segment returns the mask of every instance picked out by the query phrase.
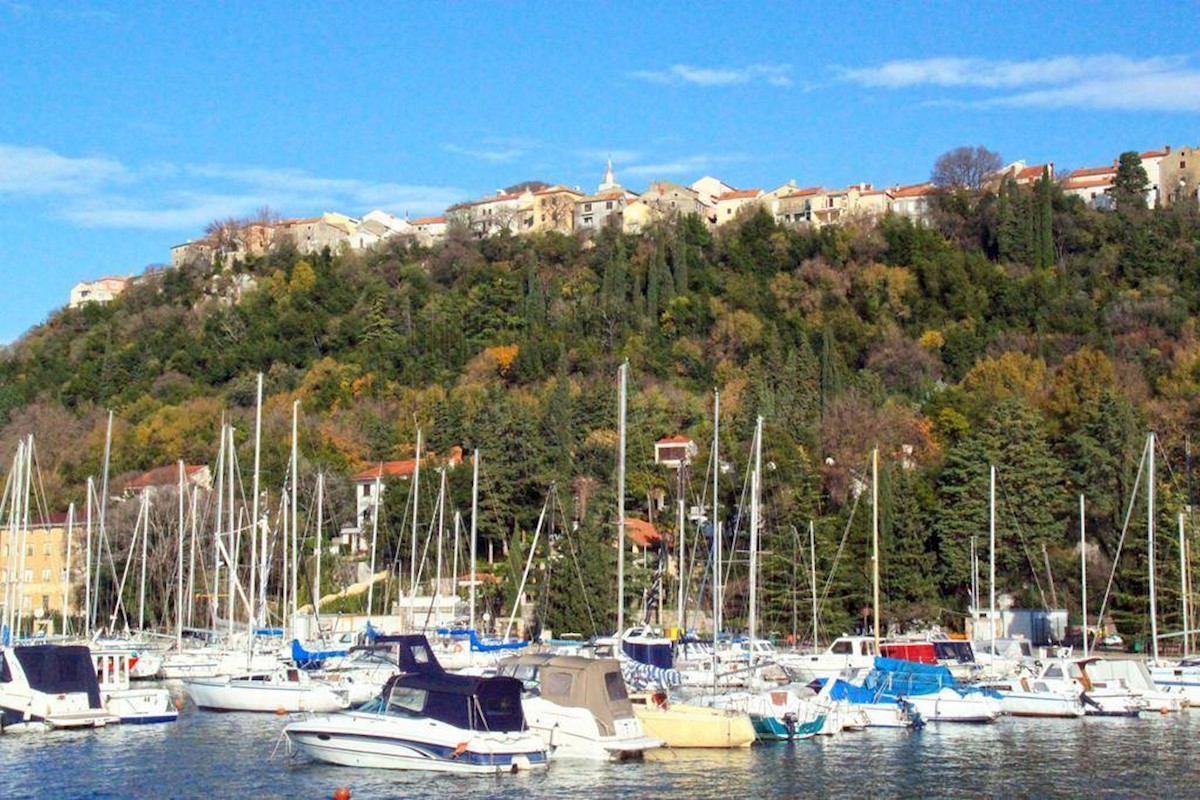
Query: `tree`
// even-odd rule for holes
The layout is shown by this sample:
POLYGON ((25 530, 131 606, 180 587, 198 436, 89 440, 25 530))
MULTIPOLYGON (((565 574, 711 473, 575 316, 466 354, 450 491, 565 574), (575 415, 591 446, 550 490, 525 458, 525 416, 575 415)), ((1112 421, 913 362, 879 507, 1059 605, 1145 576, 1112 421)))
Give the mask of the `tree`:
POLYGON ((1120 155, 1116 174, 1112 186, 1108 191, 1118 211, 1122 213, 1134 212, 1146 209, 1146 193, 1149 187, 1149 180, 1137 151, 1127 151, 1120 155))
POLYGON ((930 178, 939 188, 955 190, 974 190, 980 188, 988 176, 997 172, 1003 164, 1000 155, 980 145, 975 147, 965 146, 948 151, 939 156, 935 162, 930 178))

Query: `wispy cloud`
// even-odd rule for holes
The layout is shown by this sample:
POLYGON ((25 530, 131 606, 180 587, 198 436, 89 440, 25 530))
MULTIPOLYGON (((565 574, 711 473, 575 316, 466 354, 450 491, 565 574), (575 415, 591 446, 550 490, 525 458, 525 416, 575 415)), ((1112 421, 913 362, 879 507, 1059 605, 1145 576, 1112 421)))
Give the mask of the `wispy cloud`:
POLYGON ((487 137, 468 146, 464 146, 452 143, 448 143, 441 145, 444 151, 491 163, 506 163, 514 161, 528 154, 537 147, 537 143, 530 140, 518 138, 487 137))
POLYGON ((746 160, 742 155, 723 155, 699 154, 655 163, 636 164, 623 168, 620 175, 643 179, 653 179, 683 175, 699 177, 700 174, 731 163, 746 160))
POLYGON ((105 158, 77 158, 62 156, 46 148, 28 147, 0 144, 0 196, 20 194, 26 195, 75 194, 91 192, 101 185, 125 177, 127 170, 119 162, 105 158))
POLYGON ((953 89, 998 90, 998 94, 973 99, 965 104, 977 107, 1005 106, 1059 108, 1064 107, 1140 111, 1200 111, 1200 73, 1183 57, 1162 57, 1135 59, 1114 53, 1088 56, 1068 56, 1020 61, 946 57, 890 61, 877 66, 840 69, 842 79, 871 88, 902 89, 926 87, 953 89))
POLYGON ((791 76, 792 68, 790 64, 752 64, 740 67, 705 67, 681 64, 676 64, 662 70, 638 70, 627 73, 629 77, 650 82, 667 85, 678 85, 687 84, 705 87, 716 87, 761 82, 780 87, 789 86, 793 83, 791 76))
POLYGON ((465 194, 458 188, 316 176, 299 169, 277 169, 219 164, 181 165, 159 162, 130 166, 108 158, 70 158, 47 149, 0 145, 0 201, 33 198, 54 201, 49 214, 82 227, 157 230, 194 230, 217 218, 246 215, 265 205, 289 213, 307 213, 320 210, 343 210, 355 214, 374 208, 422 213, 442 210, 465 194))

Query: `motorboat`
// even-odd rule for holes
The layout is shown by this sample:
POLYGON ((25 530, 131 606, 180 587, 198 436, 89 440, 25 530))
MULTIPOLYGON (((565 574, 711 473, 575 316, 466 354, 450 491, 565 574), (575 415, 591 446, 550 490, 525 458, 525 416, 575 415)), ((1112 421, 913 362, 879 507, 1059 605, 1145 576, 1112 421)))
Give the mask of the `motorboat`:
POLYGON ((183 680, 183 687, 198 708, 215 711, 282 712, 327 712, 346 708, 349 704, 349 697, 346 691, 314 678, 304 671, 294 667, 282 667, 272 670, 220 677, 183 680))
POLYGON ((1145 710, 1158 713, 1167 713, 1181 711, 1187 704, 1185 695, 1179 691, 1169 691, 1157 685, 1147 664, 1139 659, 1110 659, 1100 658, 1088 665, 1088 674, 1094 684, 1106 685, 1118 681, 1123 685, 1140 695, 1145 702, 1145 710))
POLYGON ((786 669, 794 680, 806 683, 816 680, 836 678, 847 670, 872 669, 877 652, 874 639, 867 636, 843 636, 834 640, 823 653, 805 654, 786 652, 776 652, 775 661, 786 669))
POLYGON ((639 693, 631 696, 632 709, 647 735, 663 741, 667 748, 704 749, 736 749, 748 747, 756 740, 756 732, 748 714, 732 709, 705 707, 693 704, 672 702, 665 691, 651 693, 639 693))
POLYGON ((168 689, 159 687, 131 686, 133 659, 125 648, 110 650, 92 648, 91 655, 103 708, 115 716, 124 724, 145 724, 177 721, 179 711, 168 689))
POLYGON ((907 702, 927 722, 951 722, 984 723, 994 722, 1002 713, 998 694, 990 690, 959 684, 947 667, 876 656, 873 668, 859 679, 850 681, 875 693, 877 697, 907 702))
POLYGON ((1186 658, 1176 663, 1162 663, 1148 668, 1155 688, 1183 698, 1187 705, 1200 707, 1200 660, 1193 658, 1186 658))
POLYGON ((1059 718, 1079 718, 1085 716, 1085 708, 1081 696, 1081 690, 1062 687, 1053 689, 1046 681, 1021 677, 1016 679, 984 681, 976 685, 998 693, 1003 713, 1016 717, 1059 718))
POLYGON ((267 671, 279 667, 281 662, 275 653, 257 651, 249 655, 245 649, 234 649, 212 646, 188 648, 163 654, 157 677, 163 680, 176 680, 223 677, 241 673, 267 671))
POLYGON ((696 702, 714 707, 742 712, 748 715, 756 734, 756 738, 763 741, 786 741, 810 738, 826 731, 831 709, 827 704, 816 702, 814 698, 804 696, 791 688, 783 687, 764 692, 734 692, 698 698, 696 702))
POLYGON ((553 758, 579 758, 597 760, 623 760, 639 758, 648 750, 662 747, 663 741, 645 735, 642 724, 635 715, 627 693, 619 662, 614 659, 594 659, 546 654, 514 656, 503 660, 498 664, 498 674, 519 679, 528 688, 521 702, 527 724, 544 739, 553 758))
POLYGON ((866 728, 896 728, 903 729, 924 727, 924 721, 911 703, 901 698, 887 697, 880 692, 852 684, 839 678, 835 678, 829 695, 832 699, 845 701, 866 718, 866 728))
POLYGON ((102 727, 119 721, 118 717, 104 707, 89 648, 82 645, 65 646, 45 644, 13 647, 0 650, 0 730, 13 731, 70 728, 102 727))
POLYGON ((1045 662, 1036 678, 1052 690, 1063 692, 1078 691, 1085 708, 1085 714, 1092 716, 1136 716, 1148 707, 1148 702, 1142 696, 1119 679, 1095 679, 1092 670, 1101 659, 1093 657, 1077 659, 1056 659, 1045 662))
POLYGON ((401 673, 391 678, 376 699, 354 710, 313 716, 287 724, 284 731, 295 751, 315 760, 336 765, 471 774, 490 774, 546 769, 550 750, 540 735, 527 729, 521 701, 522 683, 515 678, 500 676, 486 678, 450 674, 442 669, 424 636, 401 637, 399 662, 401 673))

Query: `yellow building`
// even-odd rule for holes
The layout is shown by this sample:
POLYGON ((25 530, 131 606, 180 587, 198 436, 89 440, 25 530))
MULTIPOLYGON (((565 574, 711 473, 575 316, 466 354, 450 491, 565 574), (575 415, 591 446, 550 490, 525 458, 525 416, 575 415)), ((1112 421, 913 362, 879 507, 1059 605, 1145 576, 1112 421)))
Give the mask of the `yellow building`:
MULTIPOLYGON (((67 580, 66 569, 67 528, 65 515, 59 515, 50 521, 15 533, 6 526, 0 533, 0 605, 12 601, 24 617, 48 618, 62 612, 64 587, 67 580)), ((72 531, 71 554, 71 575, 81 577, 84 568, 83 539, 83 525, 76 525, 72 531)), ((81 603, 80 598, 72 596, 69 600, 68 615, 77 614, 81 603)), ((6 607, 2 616, 8 616, 6 607)))

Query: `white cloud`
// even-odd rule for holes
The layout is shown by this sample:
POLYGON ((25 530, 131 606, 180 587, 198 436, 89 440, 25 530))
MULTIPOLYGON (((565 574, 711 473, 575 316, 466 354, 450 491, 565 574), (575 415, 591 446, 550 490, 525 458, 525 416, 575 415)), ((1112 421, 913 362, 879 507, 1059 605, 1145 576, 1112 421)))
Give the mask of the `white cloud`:
POLYGON ((525 151, 518 148, 495 148, 491 149, 462 147, 451 144, 446 144, 441 147, 448 152, 492 163, 503 163, 510 162, 524 155, 525 151))
POLYGON ((775 86, 789 86, 793 83, 790 75, 792 68, 787 64, 752 64, 741 67, 701 67, 681 64, 677 64, 663 70, 640 70, 627 73, 630 77, 655 83, 668 85, 689 84, 705 87, 726 86, 758 82, 763 82, 775 86))
POLYGON ((652 179, 682 175, 699 177, 703 173, 727 164, 746 160, 742 155, 720 155, 700 154, 657 163, 635 164, 620 170, 619 175, 626 175, 633 178, 652 179))
POLYGON ((1089 56, 1068 56, 1020 61, 946 57, 885 62, 879 66, 839 70, 843 79, 866 87, 896 89, 927 87, 963 89, 1006 90, 1001 93, 969 104, 978 107, 1003 106, 1056 108, 1069 107, 1106 110, 1155 111, 1200 111, 1200 74, 1182 57, 1162 57, 1135 59, 1114 53, 1089 56))
POLYGON ((244 216, 264 206, 295 213, 316 213, 327 210, 361 213, 374 208, 421 213, 441 211, 465 194, 458 188, 316 176, 299 169, 277 169, 216 164, 184 165, 156 162, 134 167, 109 158, 72 158, 44 149, 0 144, 0 201, 22 198, 54 199, 52 214, 82 227, 161 230, 196 230, 215 218, 244 216))
POLYGON ((46 148, 28 147, 0 144, 0 195, 25 195, 76 194, 94 191, 99 185, 125 177, 126 170, 119 162, 105 158, 73 158, 60 155, 46 148))

